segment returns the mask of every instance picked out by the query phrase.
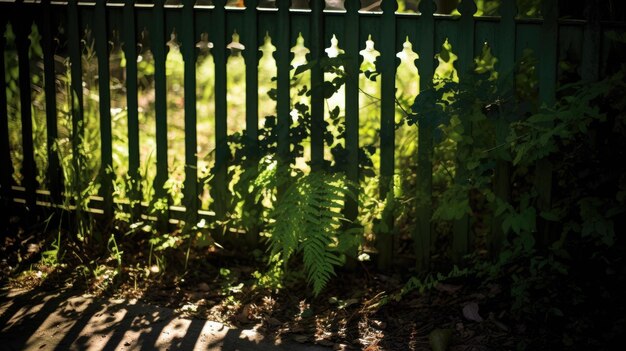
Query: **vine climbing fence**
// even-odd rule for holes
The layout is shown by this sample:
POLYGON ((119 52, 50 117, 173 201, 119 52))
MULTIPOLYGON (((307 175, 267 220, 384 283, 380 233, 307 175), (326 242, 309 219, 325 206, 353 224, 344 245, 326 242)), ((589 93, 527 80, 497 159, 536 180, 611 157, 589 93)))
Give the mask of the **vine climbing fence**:
MULTIPOLYGON (((328 55, 326 48, 334 36, 342 46, 345 74, 345 131, 341 136, 345 150, 344 172, 349 180, 359 182, 360 71, 367 40, 372 39, 380 53, 375 66, 380 80, 379 124, 376 129, 379 140, 379 197, 384 200, 394 173, 396 93, 397 54, 408 40, 419 57, 414 63, 420 75, 420 91, 430 89, 437 65, 436 53, 447 39, 458 57, 456 67, 460 81, 470 72, 485 42, 497 60, 498 72, 512 72, 526 48, 535 52, 539 100, 547 105, 554 103, 560 61, 566 55, 578 58, 580 77, 592 81, 603 75, 608 55, 604 32, 622 27, 590 15, 584 20, 559 18, 557 0, 545 0, 541 7, 542 18, 521 18, 515 1, 501 1, 498 15, 477 17, 474 0, 461 1, 456 15, 437 15, 434 1, 421 1, 418 14, 397 13, 396 0, 383 0, 378 12, 362 12, 360 0, 345 0, 345 11, 325 11, 323 1, 309 1, 310 9, 290 9, 290 0, 276 0, 276 8, 257 8, 258 0, 246 0, 243 7, 228 7, 225 0, 168 2, 161 0, 145 3, 138 1, 42 1, 0 1, 0 28, 12 28, 17 58, 4 54, 0 80, 9 82, 10 60, 17 62, 17 94, 8 94, 10 86, 0 91, 0 190, 5 214, 21 206, 31 210, 73 205, 63 201, 68 185, 58 153, 60 103, 68 103, 71 117, 71 151, 79 153, 84 142, 79 132, 84 126, 86 51, 91 49, 96 61, 99 142, 99 161, 98 194, 89 198, 88 209, 108 220, 120 205, 114 198, 114 142, 117 123, 124 119, 127 157, 128 201, 121 204, 133 215, 146 215, 139 184, 141 177, 140 100, 139 91, 142 51, 148 45, 153 58, 156 169, 153 184, 154 198, 168 198, 168 151, 174 141, 168 138, 168 90, 166 61, 173 32, 183 59, 183 101, 184 149, 174 151, 184 153, 183 202, 175 207, 170 199, 158 216, 160 221, 179 220, 192 223, 221 220, 227 212, 225 201, 233 174, 228 172, 231 149, 227 126, 230 112, 227 91, 229 76, 227 61, 232 51, 240 50, 245 66, 245 89, 238 98, 245 107, 245 129, 243 151, 248 166, 259 163, 260 75, 260 47, 268 36, 275 47, 275 92, 279 155, 289 155, 293 102, 290 94, 293 50, 299 36, 307 47, 311 87, 322 86, 326 75, 319 61, 328 55), (198 130, 197 92, 199 52, 209 47, 214 65, 210 73, 213 77, 214 108, 209 117, 214 135, 214 164, 209 173, 212 202, 210 210, 200 205, 203 188, 198 176, 198 130), (122 43, 125 114, 112 116, 112 43, 122 43), (38 140, 33 120, 35 97, 31 84, 35 69, 41 69, 43 81, 41 94, 45 108, 45 138, 38 140), (20 142, 21 156, 17 162, 10 138, 11 99, 19 99, 20 142), (68 102, 59 101, 58 56, 67 57, 68 102), (32 67, 33 27, 37 27, 42 56, 42 67, 32 67), (46 162, 38 164, 35 145, 45 140, 46 162), (19 183, 13 175, 17 169, 22 174, 19 183)), ((325 119, 325 90, 310 89, 310 168, 321 168, 328 156, 321 126, 325 119)), ((430 201, 422 201, 416 206, 413 242, 417 265, 426 267, 432 254, 432 195, 430 201)), ((433 126, 419 126, 417 142, 417 189, 422 194, 433 194, 433 126)), ((467 215, 453 223, 453 251, 457 257, 471 251, 472 237, 467 215)), ((506 164, 498 164, 492 181, 496 195, 507 199, 510 180, 506 164)), ((547 207, 550 201, 551 185, 550 166, 546 164, 539 171, 540 203, 547 207)), ((383 266, 391 263, 392 251, 391 238, 383 239, 378 252, 383 266)), ((344 216, 353 221, 358 213, 357 201, 348 199, 345 204, 344 216)), ((496 225, 490 238, 491 246, 497 250, 505 236, 496 225)), ((0 42, 3 52, 8 53, 8 34, 0 42)), ((512 78, 502 84, 516 84, 512 78)), ((463 173, 455 178, 463 183, 463 173)))

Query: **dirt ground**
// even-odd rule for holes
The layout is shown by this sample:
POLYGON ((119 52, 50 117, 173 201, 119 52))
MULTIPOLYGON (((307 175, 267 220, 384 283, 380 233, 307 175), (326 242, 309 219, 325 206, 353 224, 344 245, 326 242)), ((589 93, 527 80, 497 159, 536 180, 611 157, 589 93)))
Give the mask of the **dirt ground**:
POLYGON ((98 298, 70 291, 41 291, 7 290, 0 295, 0 349, 7 351, 12 350, 135 350, 139 349, 160 350, 265 350, 323 351, 330 349, 317 345, 300 344, 289 340, 271 340, 258 333, 254 327, 247 329, 232 329, 218 322, 185 317, 171 309, 140 303, 135 300, 98 298))

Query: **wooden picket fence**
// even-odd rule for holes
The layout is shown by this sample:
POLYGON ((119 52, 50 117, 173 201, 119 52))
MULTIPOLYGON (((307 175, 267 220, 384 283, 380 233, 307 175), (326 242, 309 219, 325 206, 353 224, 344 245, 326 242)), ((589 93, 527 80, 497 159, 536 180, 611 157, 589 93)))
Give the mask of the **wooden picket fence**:
MULTIPOLYGON (((125 74, 128 127, 128 166, 130 179, 139 179, 140 153, 138 109, 137 63, 139 34, 147 28, 154 60, 157 167, 154 188, 156 197, 167 197, 163 186, 168 178, 168 163, 166 67, 167 43, 170 33, 177 32, 184 61, 184 95, 185 157, 184 208, 172 208, 162 216, 196 222, 201 218, 219 218, 224 216, 224 204, 217 201, 213 212, 199 210, 199 186, 197 176, 196 45, 207 33, 215 66, 215 109, 214 120, 216 143, 213 187, 217 193, 228 191, 227 94, 227 43, 235 30, 246 49, 242 52, 245 62, 246 156, 251 165, 258 162, 259 81, 258 76, 259 47, 267 32, 276 47, 277 83, 277 120, 279 131, 278 154, 289 153, 288 128, 290 122, 290 50, 300 34, 310 51, 308 58, 311 62, 326 56, 325 49, 334 34, 342 44, 346 55, 345 112, 345 147, 347 151, 346 173, 349 179, 358 181, 359 115, 359 54, 370 34, 380 52, 381 95, 380 112, 380 195, 383 199, 394 171, 394 126, 397 56, 407 37, 420 57, 416 62, 423 89, 436 69, 435 54, 447 37, 458 56, 457 67, 460 79, 473 67, 473 60, 487 41, 498 60, 497 71, 510 73, 525 48, 533 49, 538 59, 539 96, 542 102, 549 104, 555 101, 559 58, 569 49, 580 58, 582 78, 594 80, 601 74, 606 57, 602 50, 605 32, 617 25, 596 20, 575 20, 559 19, 557 0, 545 0, 541 9, 544 18, 518 18, 516 1, 503 0, 497 17, 475 17, 476 6, 473 0, 462 0, 458 9, 460 16, 438 15, 433 1, 421 1, 419 14, 396 14, 396 0, 382 0, 381 12, 360 12, 360 0, 345 0, 346 11, 324 11, 324 1, 310 0, 310 10, 290 10, 290 0, 276 0, 277 9, 257 9, 257 0, 245 0, 245 8, 225 7, 226 0, 214 0, 211 6, 196 5, 194 0, 182 0, 181 4, 169 5, 163 0, 149 2, 96 0, 91 2, 42 0, 38 1, 0 1, 0 28, 11 22, 16 35, 21 106, 32 105, 28 53, 30 28, 34 21, 42 35, 48 149, 47 192, 38 189, 33 148, 31 109, 21 108, 23 152, 23 183, 17 187, 12 179, 6 94, 0 89, 0 189, 4 208, 22 204, 29 208, 59 204, 63 187, 59 161, 53 149, 57 128, 54 55, 60 45, 65 45, 71 65, 71 90, 76 108, 72 123, 77 128, 83 118, 83 100, 81 58, 81 35, 88 27, 94 36, 98 67, 102 181, 99 195, 91 205, 107 218, 111 218, 114 207, 110 175, 105 170, 112 166, 112 130, 109 77, 109 43, 115 30, 121 39, 126 60, 125 74), (59 27, 65 28, 67 44, 55 41, 59 27)), ((418 266, 427 267, 431 254, 432 201, 420 205, 415 215, 417 224, 414 239, 418 266)), ((420 192, 432 193, 432 130, 420 127, 418 150, 418 181, 420 192)), ((471 241, 468 217, 454 223, 453 251, 459 256, 470 251, 471 241)), ((310 148, 313 168, 323 163, 324 147, 321 128, 312 128, 310 148)), ((311 113, 314 125, 324 120, 323 91, 314 89, 311 98, 311 113)), ((551 189, 550 167, 541 167, 541 202, 542 206, 549 206, 551 189)), ((507 197, 509 178, 496 174, 494 187, 498 196, 507 197)), ((318 64, 311 68, 311 86, 321 85, 325 74, 318 64)), ((388 265, 392 257, 391 245, 379 245, 381 265, 388 265)), ((348 200, 345 213, 349 219, 357 218, 357 203, 348 200)), ((497 248, 504 235, 496 229, 492 245, 497 248)), ((0 48, 5 49, 5 40, 1 37, 0 48)), ((506 165, 496 170, 504 175, 506 165)), ((4 66, 4 55, 0 55, 0 66, 4 66)), ((2 69, 0 80, 6 80, 2 69)))

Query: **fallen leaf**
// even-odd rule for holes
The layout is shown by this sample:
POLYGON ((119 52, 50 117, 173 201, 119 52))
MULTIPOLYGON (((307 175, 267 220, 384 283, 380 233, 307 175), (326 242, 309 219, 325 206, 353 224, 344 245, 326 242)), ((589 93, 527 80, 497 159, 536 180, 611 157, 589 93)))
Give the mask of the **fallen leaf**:
POLYGON ((246 304, 243 308, 241 312, 236 316, 237 320, 243 323, 247 323, 251 320, 249 318, 252 305, 250 304, 246 304))
POLYGON ((379 351, 381 350, 379 346, 378 345, 374 343, 375 344, 370 344, 366 349, 365 347, 364 351, 379 351))
POLYGON ((448 329, 434 329, 429 335, 429 341, 432 351, 443 351, 447 350, 449 344, 452 336, 452 330, 448 329))
POLYGON ((358 303, 359 301, 358 299, 352 298, 351 299, 345 300, 343 306, 342 304, 342 308, 346 308, 350 306, 358 303))
POLYGON ((308 341, 309 337, 307 335, 297 334, 292 336, 294 340, 300 343, 304 343, 308 341))
POLYGON ((495 325, 503 331, 505 332, 509 332, 511 330, 505 324, 499 321, 494 319, 495 320, 492 320, 495 325))
POLYGON ((203 292, 207 292, 210 291, 210 288, 208 284, 203 282, 198 284, 197 289, 203 292))
POLYGON ((477 303, 475 302, 470 302, 463 307, 463 314, 466 319, 478 322, 482 322, 483 318, 479 315, 478 310, 479 312, 479 307, 477 303))
POLYGON ((442 283, 439 283, 435 285, 435 289, 436 289, 441 292, 445 292, 448 293, 453 294, 460 290, 463 287, 459 285, 446 284, 442 283))

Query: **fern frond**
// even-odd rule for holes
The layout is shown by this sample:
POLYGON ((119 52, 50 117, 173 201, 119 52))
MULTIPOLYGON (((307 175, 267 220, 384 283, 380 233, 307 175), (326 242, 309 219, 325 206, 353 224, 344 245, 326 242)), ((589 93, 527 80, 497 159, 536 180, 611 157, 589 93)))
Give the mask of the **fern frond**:
POLYGON ((335 274, 334 267, 344 264, 335 242, 339 241, 342 224, 346 221, 341 212, 346 196, 356 198, 342 174, 329 174, 321 172, 314 172, 307 175, 300 175, 286 190, 274 207, 271 216, 273 220, 270 229, 269 248, 273 257, 280 255, 281 260, 285 265, 292 255, 302 252, 307 279, 313 287, 313 293, 317 296, 335 274))

